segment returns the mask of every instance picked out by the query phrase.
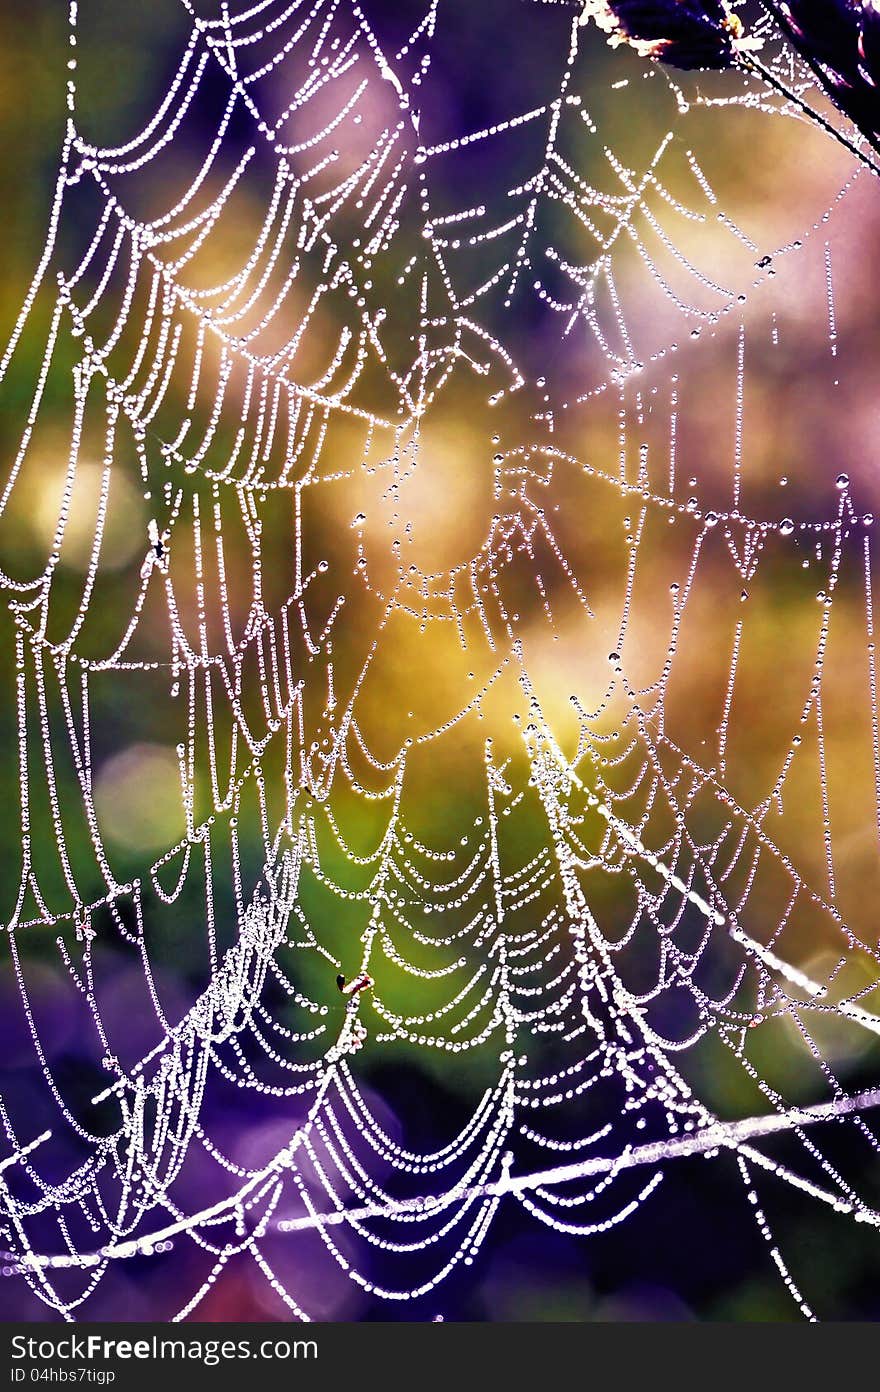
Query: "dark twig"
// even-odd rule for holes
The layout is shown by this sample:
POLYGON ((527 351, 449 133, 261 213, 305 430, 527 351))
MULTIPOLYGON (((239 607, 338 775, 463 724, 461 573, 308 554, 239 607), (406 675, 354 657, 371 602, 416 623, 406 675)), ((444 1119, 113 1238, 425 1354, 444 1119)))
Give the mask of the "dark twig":
MULTIPOLYGON (((723 69, 739 67, 753 72, 839 142, 877 175, 880 169, 856 144, 807 103, 753 55, 762 42, 745 34, 740 20, 725 0, 583 0, 582 21, 593 19, 605 32, 611 45, 626 44, 642 55, 680 69, 723 69)), ((804 63, 808 66, 823 92, 880 156, 880 12, 871 0, 760 0, 762 7, 804 63)))
MULTIPOLYGON (((830 135, 876 175, 880 178, 880 167, 876 164, 852 141, 820 113, 806 103, 802 98, 779 79, 752 55, 743 54, 737 60, 737 65, 756 74, 768 85, 803 112, 807 117, 830 135)), ((875 142, 871 141, 872 145, 876 146, 875 142)))
POLYGON ((760 0, 763 9, 775 22, 809 68, 827 96, 854 123, 879 155, 878 125, 880 118, 880 42, 880 26, 877 14, 869 0, 814 0, 806 5, 803 0, 792 0, 792 4, 780 4, 775 0, 760 0), (877 55, 865 53, 864 34, 867 25, 877 28, 873 46, 877 55), (792 13, 804 12, 804 21, 799 28, 793 21, 792 13), (807 24, 806 15, 808 9, 813 11, 807 24))

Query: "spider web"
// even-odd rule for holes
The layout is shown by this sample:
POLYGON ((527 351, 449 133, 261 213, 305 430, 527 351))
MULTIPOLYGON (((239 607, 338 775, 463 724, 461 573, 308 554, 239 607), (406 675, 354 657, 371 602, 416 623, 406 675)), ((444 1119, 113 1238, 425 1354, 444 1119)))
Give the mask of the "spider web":
MULTIPOLYGON (((130 1261, 160 1290, 167 1317, 186 1318, 238 1262, 258 1267, 279 1310, 303 1319, 346 1308, 324 1266, 376 1298, 418 1307, 486 1242, 499 1206, 516 1204, 559 1233, 589 1238, 664 1200, 664 1175, 691 1155, 731 1157, 759 1231, 794 1302, 812 1315, 767 1217, 781 1192, 876 1228, 877 868, 880 769, 874 641, 871 480, 857 450, 780 406, 811 354, 833 412, 865 368, 839 305, 838 269, 876 192, 856 163, 749 76, 679 78, 617 52, 566 6, 498 6, 499 63, 485 75, 457 73, 455 6, 381 7, 346 0, 195 7, 184 0, 189 29, 162 102, 134 137, 105 148, 82 134, 74 88, 45 250, 2 364, 6 409, 22 426, 7 469, 0 533, 15 757, 6 785, 21 804, 20 855, 5 921, 11 992, 30 1080, 3 1093, 5 1270, 63 1319, 84 1316, 130 1261), (422 1089, 467 1065, 475 1089, 469 1120, 425 1148, 378 1090, 381 1068, 416 1061, 422 1089), (754 141, 756 181, 794 122, 816 158, 801 199, 749 199, 728 175, 727 127, 754 141), (20 548, 39 493, 50 519, 41 555, 20 548), (60 1031, 79 1040, 77 1076, 55 1066, 60 1031), (185 1244, 204 1269, 188 1291, 175 1276, 185 1244), (759 426, 782 412, 771 458, 759 426)), ((763 24, 772 71, 809 96, 808 81, 763 24)))

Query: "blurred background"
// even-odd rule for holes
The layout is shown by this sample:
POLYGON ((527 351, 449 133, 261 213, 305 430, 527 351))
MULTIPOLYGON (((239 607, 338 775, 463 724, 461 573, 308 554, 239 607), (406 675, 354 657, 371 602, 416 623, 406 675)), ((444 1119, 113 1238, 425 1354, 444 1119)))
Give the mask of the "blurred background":
MULTIPOLYGON (((726 846, 725 896, 748 931, 842 998, 877 1011, 878 778, 871 591, 876 487, 878 183, 824 133, 736 74, 670 75, 584 29, 572 60, 570 7, 517 0, 440 0, 433 37, 400 60, 410 78, 425 51, 417 147, 406 121, 396 150, 408 179, 393 231, 358 274, 312 300, 333 259, 288 248, 250 307, 235 306, 234 331, 317 395, 338 391, 347 408, 298 421, 303 456, 292 466, 281 445, 249 458, 247 369, 210 359, 204 396, 189 391, 198 330, 184 326, 175 365, 142 435, 121 426, 108 443, 108 396, 75 407, 84 336, 63 323, 22 467, 13 469, 52 329, 57 277, 77 269, 112 196, 198 305, 224 312, 216 293, 251 256, 275 189, 272 159, 252 158, 208 234, 161 241, 222 124, 223 152, 205 177, 199 209, 219 198, 253 137, 252 114, 240 108, 223 124, 229 81, 215 74, 153 161, 130 143, 162 104, 188 45, 193 16, 171 0, 140 8, 82 0, 76 25, 76 125, 84 147, 117 148, 99 195, 86 173, 66 191, 53 256, 2 386, 2 626, 0 918, 19 926, 0 963, 0 1093, 19 1144, 55 1121, 61 1098, 73 1120, 40 1154, 41 1179, 58 1184, 115 1122, 114 1103, 92 1106, 117 1061, 130 1068, 197 1000, 236 934, 284 815, 311 818, 325 876, 303 875, 300 910, 312 937, 282 960, 301 991, 338 1021, 335 975, 359 970, 373 853, 395 797, 412 836, 462 869, 486 817, 486 743, 516 793, 503 852, 513 870, 549 843, 522 746, 531 692, 568 759, 594 741, 622 817, 660 848, 672 814, 639 783, 640 750, 663 746, 666 774, 681 799, 695 844, 726 846), (197 690, 173 633, 212 653, 289 610, 292 678, 301 684, 295 754, 274 738, 232 801, 221 796, 247 763, 231 758, 230 678, 197 690), (382 364, 352 360, 362 304, 382 308, 382 364), (216 839, 200 879, 179 851, 191 827, 216 814, 216 839), (225 370, 237 405, 192 461, 225 370), (74 983, 84 931, 103 1038, 74 983), (86 817, 70 730, 88 747, 95 818, 86 817), (426 220, 447 276, 420 281, 426 220), (43 669, 15 653, 33 632, 51 647, 43 669), (341 712, 355 712, 359 741, 338 761, 341 712), (551 160, 547 120, 509 121, 559 99, 551 160), (88 670, 88 731, 66 702, 88 670), (108 883, 158 888, 107 909, 108 883)), ((391 1307, 349 1281, 313 1238, 277 1243, 273 1263, 319 1319, 792 1320, 799 1312, 754 1221, 733 1155, 675 1161, 659 1190, 623 1224, 583 1240, 542 1226, 514 1204, 502 1204, 480 1256, 423 1299, 391 1307)), ((0 1, 1 337, 11 335, 47 237, 65 129, 70 53, 67 9, 55 0, 0 1)), ((674 1059, 702 1103, 728 1119, 764 1109, 756 1075, 793 1106, 877 1082, 878 1037, 831 1012, 804 1019, 793 1010, 751 1031, 745 1071, 711 1029, 674 1059)), ((366 1041, 351 1066, 386 1131, 418 1149, 443 1146, 499 1075, 497 1037, 454 1055, 382 1034, 383 1022, 365 1000, 366 1041)), ((824 1318, 878 1317, 876 1233, 777 1183, 762 1201, 793 1278, 824 1318)), ((350 75, 291 108, 302 44, 275 68, 243 49, 260 101, 289 145, 292 177, 314 170, 334 139, 346 174, 399 117, 397 90, 380 80, 336 135, 320 134, 357 83, 350 75)), ((87 1299, 85 1318, 154 1319, 185 1303, 208 1270, 200 1247, 178 1240, 172 1252, 119 1264, 87 1299)), ((285 1142, 306 1104, 272 1096, 270 1072, 257 1088, 208 1087, 200 1124, 236 1165, 260 1165, 285 1142)), ((651 991, 657 980, 657 933, 626 934, 636 912, 632 882, 603 860, 600 829, 586 818, 582 833, 594 856, 582 888, 629 989, 651 991)), ((73 299, 95 305, 85 335, 100 345, 120 326, 109 360, 120 378, 142 347, 149 289, 137 281, 124 316, 125 273, 108 262, 103 231, 73 299)), ((421 971, 448 966, 442 981, 402 974, 391 952, 370 960, 378 999, 399 1015, 435 1011, 464 981, 454 951, 400 935, 394 942, 421 971)), ((198 1309, 197 1318, 275 1320, 290 1314, 254 1263, 230 1261, 198 1309)), ((338 164, 310 184, 335 250, 369 245, 364 202, 321 203, 340 176, 338 164)), ((402 48, 423 10, 376 0, 364 8, 386 51, 402 48)), ((692 996, 657 988, 658 1024, 676 1050, 694 1028, 692 996)), ((876 1153, 841 1140, 833 1162, 876 1205, 876 1153)), ((4 1319, 52 1318, 10 1263, 0 1287, 4 1319)), ((174 1196, 184 1209, 223 1192, 205 1154, 182 1171, 174 1196)), ((245 664, 234 696, 254 730, 284 726, 245 664)), ((734 982, 743 958, 715 935, 704 951, 710 993, 734 982)), ((731 1008, 746 1028, 761 990, 752 969, 731 1008)), ((523 913, 533 927, 560 897, 558 884, 523 913)), ((591 1132, 594 1101, 577 1101, 571 1134, 591 1132)), ((466 921, 467 905, 453 905, 447 931, 466 921)))

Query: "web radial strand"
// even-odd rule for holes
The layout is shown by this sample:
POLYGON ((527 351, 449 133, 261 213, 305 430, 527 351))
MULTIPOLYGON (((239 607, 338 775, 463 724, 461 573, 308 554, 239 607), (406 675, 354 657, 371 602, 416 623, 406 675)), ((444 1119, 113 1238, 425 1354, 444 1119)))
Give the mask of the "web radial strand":
MULTIPOLYGON (((666 1178, 708 1156, 755 1219, 770 1262, 804 1315, 814 1312, 772 1225, 780 1195, 873 1233, 879 1007, 875 903, 880 807, 870 460, 827 443, 842 400, 856 401, 867 355, 851 249, 878 196, 865 167, 753 74, 681 75, 606 48, 575 6, 503 4, 462 67, 456 7, 300 0, 196 6, 182 0, 187 33, 142 127, 101 145, 75 83, 44 250, 2 363, 3 405, 17 432, 4 464, 0 558, 10 654, 4 691, 17 763, 4 771, 21 830, 6 897, 4 978, 20 1075, 1 1104, 4 1272, 60 1319, 122 1309, 130 1264, 164 1318, 202 1315, 225 1284, 244 1279, 268 1318, 350 1317, 375 1302, 441 1309, 446 1278, 490 1259, 496 1213, 512 1208, 585 1243, 665 1200, 666 1178), (829 401, 799 415, 791 386, 808 354, 829 401), (745 142, 755 167, 732 178, 728 140, 745 142), (433 1088, 449 1126, 424 1128, 433 1088), (814 157, 780 173, 780 160, 810 143, 814 157)), ((802 97, 808 82, 764 19, 764 63, 802 97)), ((71 6, 71 53, 85 41, 71 6)))

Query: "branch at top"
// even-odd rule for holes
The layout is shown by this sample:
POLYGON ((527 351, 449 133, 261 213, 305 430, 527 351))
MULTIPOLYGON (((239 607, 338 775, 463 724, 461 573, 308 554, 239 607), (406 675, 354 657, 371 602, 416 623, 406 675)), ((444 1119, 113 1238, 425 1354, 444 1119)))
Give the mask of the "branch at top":
MULTIPOLYGON (((876 150, 880 153, 880 11, 872 0, 761 0, 762 6, 813 73, 824 92, 876 150)), ((738 16, 724 0, 583 0, 581 23, 593 21, 605 32, 611 45, 628 45, 641 55, 684 70, 742 67, 765 74, 767 70, 753 61, 752 54, 761 47, 761 39, 747 35, 738 16)))

